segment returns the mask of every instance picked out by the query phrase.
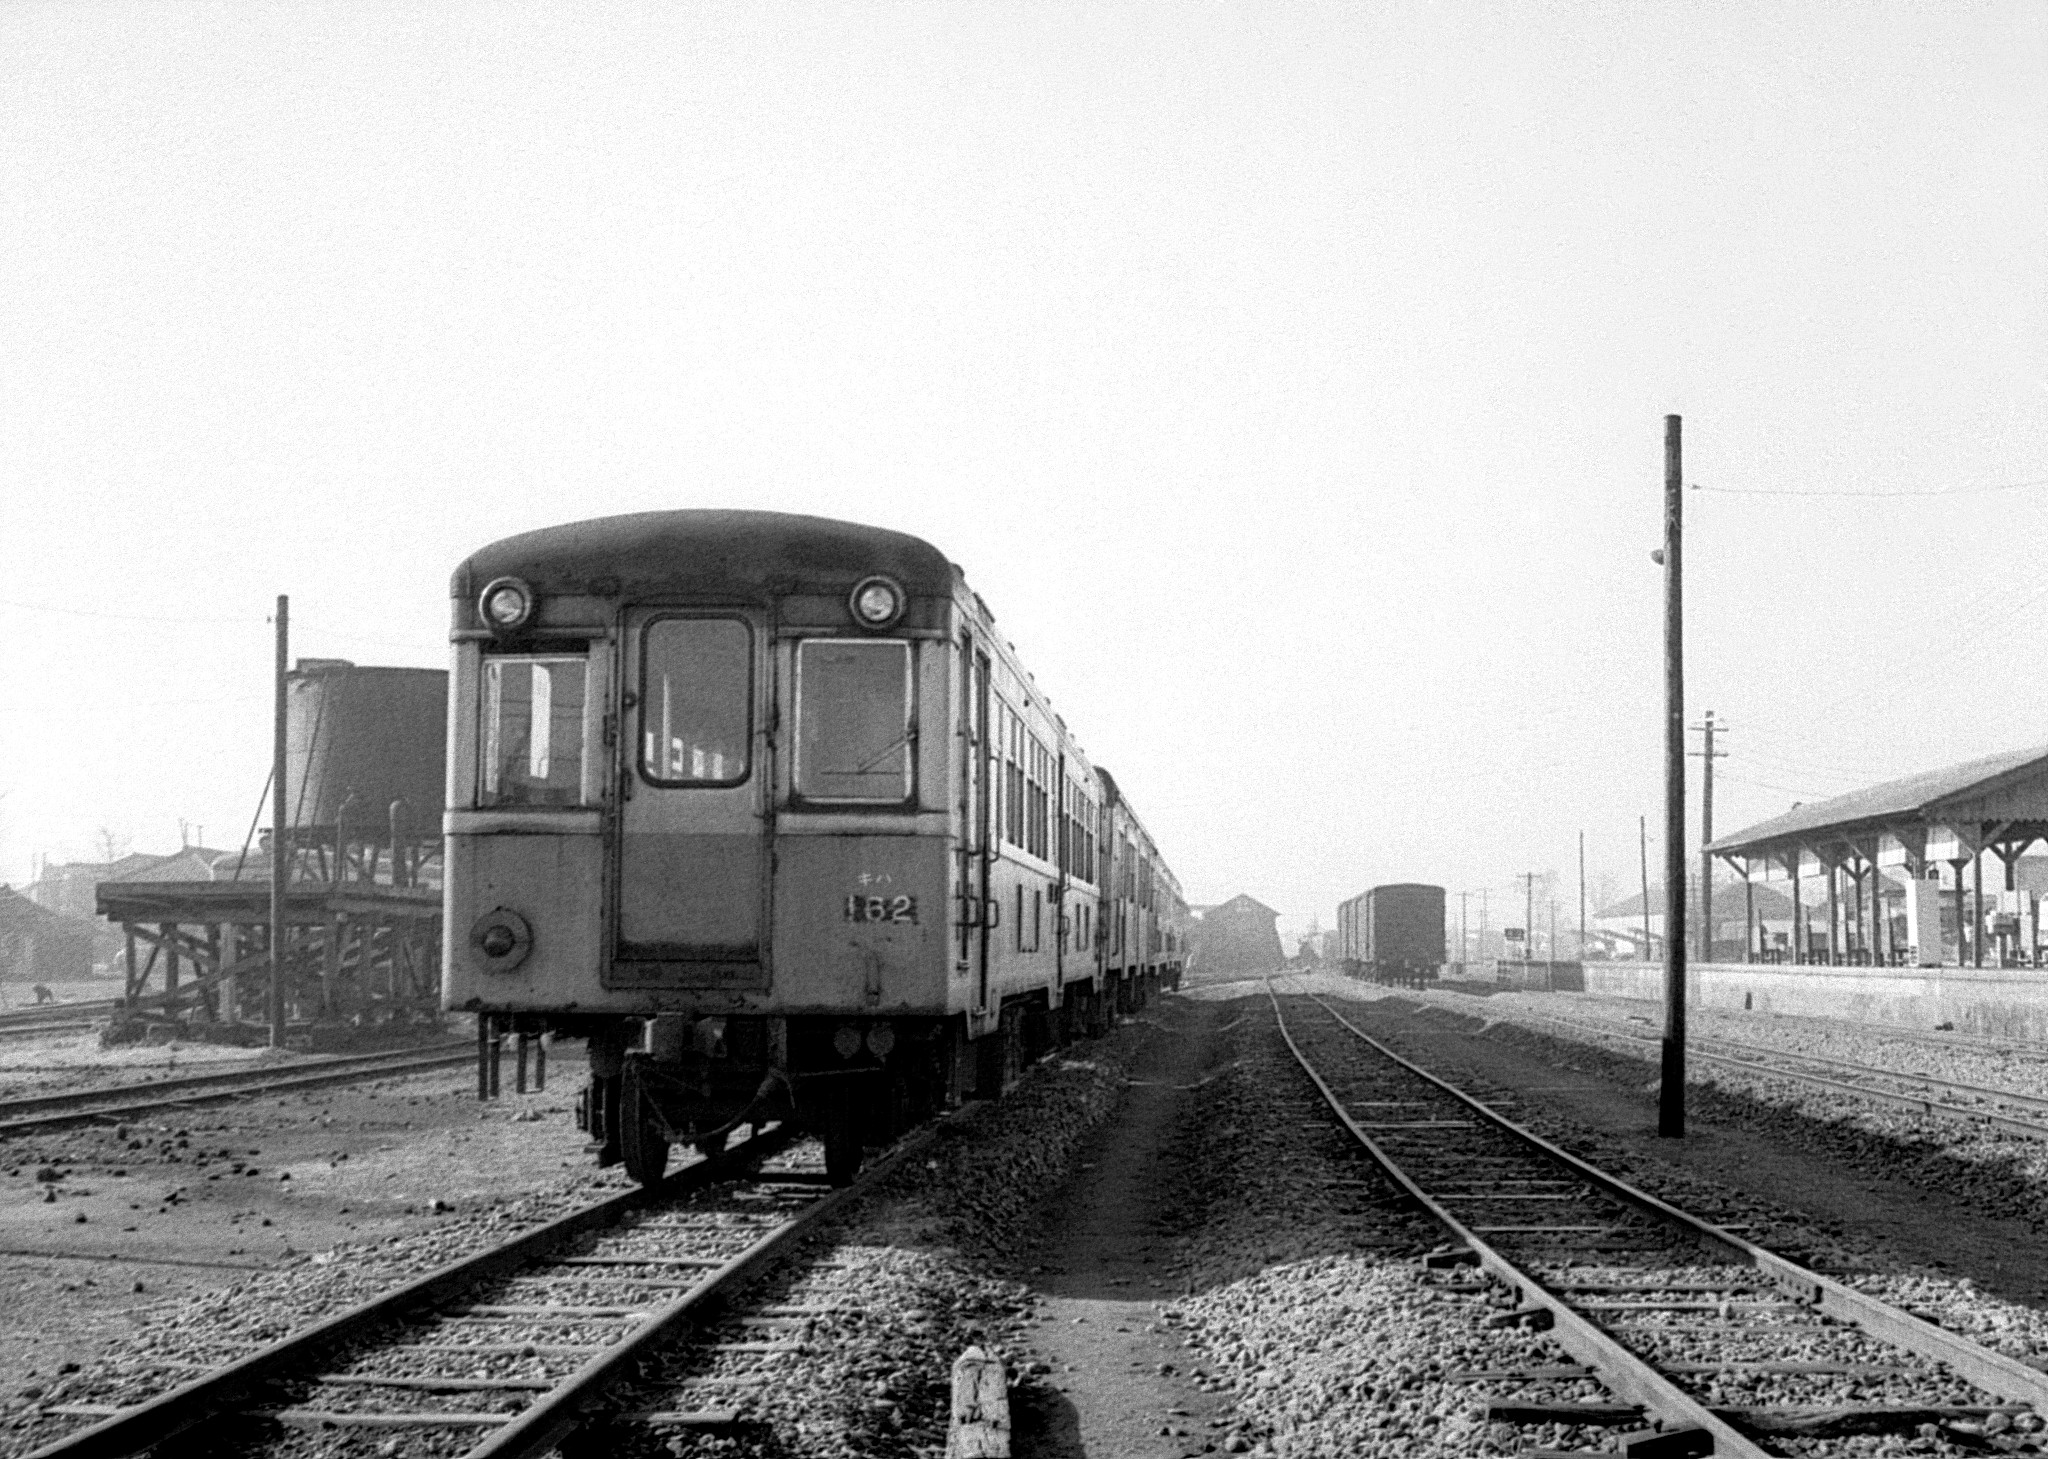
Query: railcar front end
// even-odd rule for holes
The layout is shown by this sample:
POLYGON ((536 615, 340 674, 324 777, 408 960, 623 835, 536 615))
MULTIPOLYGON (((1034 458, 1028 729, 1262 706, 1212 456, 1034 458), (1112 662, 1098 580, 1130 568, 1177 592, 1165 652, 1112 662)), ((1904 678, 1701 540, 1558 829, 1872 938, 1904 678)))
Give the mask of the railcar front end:
POLYGON ((478 552, 454 574, 444 1002, 519 1030, 587 1038, 592 1074, 583 1114, 604 1161, 621 1160, 638 1180, 658 1179, 673 1144, 716 1149, 739 1123, 797 1116, 822 1132, 837 1176, 847 1176, 876 1120, 905 1117, 941 1098, 956 1066, 952 1035, 970 994, 952 976, 951 624, 955 569, 930 546, 898 533, 761 513, 676 512, 584 523, 515 537, 478 552))
POLYGON ((822 1135, 834 1179, 850 1179, 864 1147, 970 1089, 997 1093, 1033 1050, 1103 1025, 1181 970, 1187 919, 1177 884, 1108 776, 1091 766, 952 563, 920 539, 858 525, 770 513, 678 511, 577 523, 508 539, 477 552, 454 574, 443 1002, 512 1030, 586 1039, 592 1072, 581 1112, 603 1162, 622 1161, 637 1180, 658 1180, 676 1144, 716 1150, 739 1125, 793 1116, 822 1135))

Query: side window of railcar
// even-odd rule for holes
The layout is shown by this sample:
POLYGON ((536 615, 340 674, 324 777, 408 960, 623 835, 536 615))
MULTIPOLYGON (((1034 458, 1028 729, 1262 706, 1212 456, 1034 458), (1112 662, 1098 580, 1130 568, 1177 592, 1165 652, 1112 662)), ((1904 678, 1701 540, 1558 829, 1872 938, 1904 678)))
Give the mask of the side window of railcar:
POLYGON ((1026 806, 1024 760, 1024 732, 1020 718, 1013 712, 1006 712, 1008 732, 1006 739, 1007 773, 1007 821, 1006 838, 1011 844, 1021 848, 1025 841, 1026 806))
POLYGON ((480 736, 480 806, 571 806, 579 802, 583 768, 586 661, 575 656, 493 655, 483 660, 480 736))
POLYGON ((653 620, 644 632, 640 698, 641 774, 658 785, 737 785, 748 778, 753 699, 752 635, 747 625, 737 619, 672 617, 653 620))
POLYGON ((810 639, 799 644, 797 654, 797 721, 795 788, 799 797, 816 802, 903 803, 913 795, 914 706, 911 645, 899 640, 810 639))

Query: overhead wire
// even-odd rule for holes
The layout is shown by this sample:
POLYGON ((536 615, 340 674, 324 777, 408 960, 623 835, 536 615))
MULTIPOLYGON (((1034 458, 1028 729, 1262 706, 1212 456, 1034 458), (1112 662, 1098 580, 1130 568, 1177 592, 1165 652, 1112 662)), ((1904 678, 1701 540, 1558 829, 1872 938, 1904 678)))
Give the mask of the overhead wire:
POLYGON ((2048 477, 2013 482, 1942 487, 1877 490, 1846 488, 1795 489, 1726 487, 1689 483, 1688 489, 1695 492, 1777 498, 1849 498, 1882 500, 1971 496, 2023 490, 2048 486, 2048 477))

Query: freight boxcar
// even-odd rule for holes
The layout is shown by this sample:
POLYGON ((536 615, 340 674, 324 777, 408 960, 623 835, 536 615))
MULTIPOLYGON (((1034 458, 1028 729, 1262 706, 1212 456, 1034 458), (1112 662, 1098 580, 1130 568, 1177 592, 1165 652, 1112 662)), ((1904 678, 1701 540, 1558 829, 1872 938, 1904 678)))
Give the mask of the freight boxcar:
POLYGON ((1376 887, 1340 905, 1338 917, 1339 958, 1347 973, 1387 984, 1417 985, 1436 978, 1446 959, 1444 888, 1425 884, 1389 884, 1376 887))

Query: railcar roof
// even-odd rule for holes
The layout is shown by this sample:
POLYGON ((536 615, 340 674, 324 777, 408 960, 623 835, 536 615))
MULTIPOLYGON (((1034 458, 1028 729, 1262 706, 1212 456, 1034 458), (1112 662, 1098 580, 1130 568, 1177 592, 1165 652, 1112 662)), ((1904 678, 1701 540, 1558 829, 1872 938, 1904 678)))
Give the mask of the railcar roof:
POLYGON ((912 597, 950 595, 957 572, 945 555, 921 539, 900 532, 813 516, 759 511, 686 509, 613 516, 550 527, 502 539, 473 553, 453 574, 451 596, 467 600, 497 576, 523 577, 542 593, 578 592, 607 597, 673 593, 752 600, 766 593, 806 591, 844 592, 872 572, 895 577, 912 597))

